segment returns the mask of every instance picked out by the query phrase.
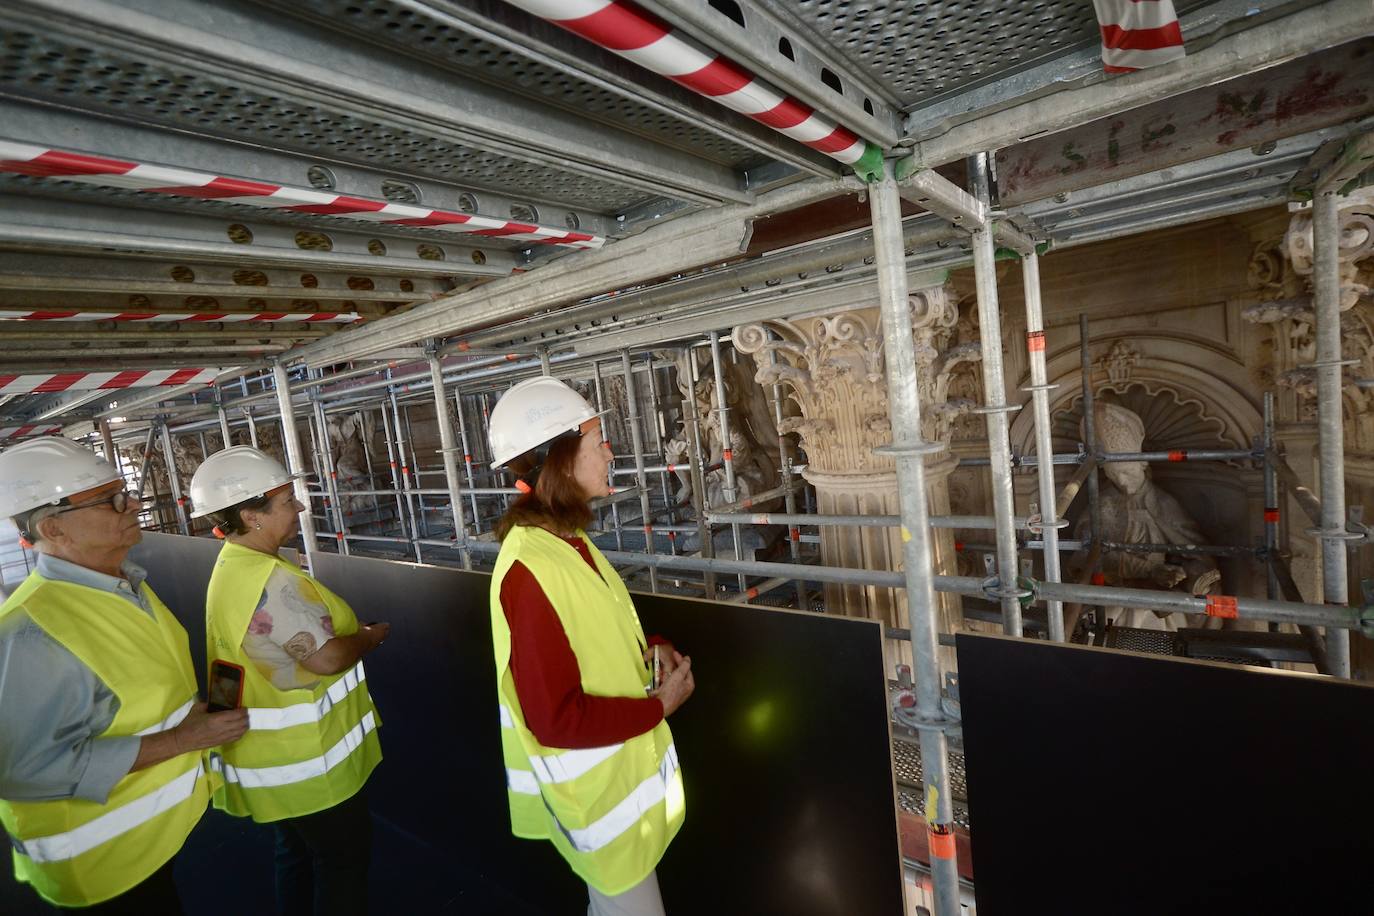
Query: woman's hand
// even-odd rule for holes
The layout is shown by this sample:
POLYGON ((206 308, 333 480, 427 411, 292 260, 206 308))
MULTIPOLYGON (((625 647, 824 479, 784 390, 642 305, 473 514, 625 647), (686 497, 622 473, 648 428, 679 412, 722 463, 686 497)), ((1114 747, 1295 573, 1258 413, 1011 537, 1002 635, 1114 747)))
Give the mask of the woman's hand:
POLYGON ((674 713, 687 699, 693 693, 695 686, 694 678, 692 674, 690 657, 685 657, 673 652, 677 659, 677 664, 671 675, 667 676, 662 686, 648 695, 658 698, 663 706, 665 718, 674 713))
POLYGON ((658 649, 662 678, 664 682, 683 661, 683 656, 673 647, 671 643, 663 642, 645 649, 644 654, 644 663, 652 669, 655 648, 658 649))

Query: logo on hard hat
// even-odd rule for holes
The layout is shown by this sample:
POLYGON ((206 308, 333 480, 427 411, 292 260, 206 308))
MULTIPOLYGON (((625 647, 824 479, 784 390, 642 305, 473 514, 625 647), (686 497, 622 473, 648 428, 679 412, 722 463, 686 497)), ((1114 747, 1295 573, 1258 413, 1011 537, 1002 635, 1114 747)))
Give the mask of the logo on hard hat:
POLYGON ((526 422, 532 422, 541 419, 560 410, 558 405, 549 404, 549 405, 536 406, 529 408, 526 412, 526 422))

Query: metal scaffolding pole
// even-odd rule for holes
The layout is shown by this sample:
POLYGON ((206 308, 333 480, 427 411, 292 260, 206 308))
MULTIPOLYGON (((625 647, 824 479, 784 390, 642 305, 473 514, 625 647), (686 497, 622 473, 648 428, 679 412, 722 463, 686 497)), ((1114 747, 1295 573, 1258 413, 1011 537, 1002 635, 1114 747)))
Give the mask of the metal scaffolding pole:
POLYGON ((107 419, 100 418, 97 424, 100 434, 106 460, 117 470, 123 472, 115 448, 111 431, 107 419))
MULTIPOLYGON (((696 395, 699 379, 695 352, 689 347, 681 351, 688 368, 690 410, 684 400, 683 415, 687 422, 687 432, 691 466, 692 500, 698 526, 700 554, 705 558, 714 558, 714 540, 706 520, 708 506, 704 480, 705 456, 702 441, 696 395)), ((715 600, 717 587, 714 571, 707 571, 704 578, 706 597, 715 600)))
POLYGON ((404 494, 405 510, 409 518, 414 550, 417 562, 422 562, 421 550, 418 541, 423 536, 421 527, 418 521, 415 506, 412 500, 412 486, 410 478, 410 468, 406 453, 406 443, 401 412, 395 393, 393 390, 389 396, 392 413, 393 432, 396 438, 396 454, 400 461, 399 475, 400 487, 404 494))
POLYGON ((225 449, 232 447, 232 439, 230 426, 228 418, 223 402, 223 398, 222 391, 216 386, 215 395, 216 408, 222 436, 222 448, 225 449))
POLYGON ((439 428, 444 472, 449 495, 454 532, 464 569, 471 569, 471 558, 468 546, 468 532, 460 489, 460 483, 457 464, 459 447, 456 441, 443 383, 441 362, 437 354, 437 342, 432 341, 426 352, 431 375, 436 409, 436 422, 439 428))
MULTIPOLYGON (((596 408, 599 414, 606 410, 600 365, 600 361, 593 361, 593 370, 594 392, 596 402, 596 408)), ((623 550, 623 540, 618 503, 613 501, 610 506, 617 550, 623 550)), ((607 476, 608 484, 614 493, 614 467, 609 467, 607 476)), ((603 444, 609 442, 609 433, 607 429, 607 425, 603 420, 601 427, 603 444)))
POLYGON ((244 408, 243 412, 248 424, 250 439, 250 443, 253 448, 258 448, 259 444, 257 424, 250 408, 244 408))
MULTIPOLYGON (((621 350, 622 369, 625 381, 628 411, 627 422, 630 429, 641 509, 641 522, 644 530, 645 542, 645 554, 655 554, 653 528, 651 523, 650 504, 644 456, 637 394, 628 350, 621 350)), ((658 577, 657 568, 650 566, 649 571, 651 592, 658 592, 658 577)))
MULTIPOLYGON (((290 393, 290 383, 286 368, 280 361, 273 360, 272 370, 282 428, 282 437, 286 452, 289 470, 296 474, 304 473, 306 468, 290 393)), ((295 497, 305 508, 299 515, 301 536, 306 568, 313 574, 318 547, 308 485, 304 477, 298 477, 293 484, 295 497)))
MULTIPOLYGON (((1082 391, 1084 446, 1089 455, 1093 456, 1095 463, 1100 466, 1103 459, 1097 447, 1095 401, 1092 385, 1089 327, 1087 316, 1080 313, 1079 320, 1080 342, 1080 370, 1082 391)), ((1090 549, 1090 574, 1095 576, 1100 572, 1102 559, 1100 546, 1102 523, 1099 493, 1099 476, 1096 467, 1087 478, 1087 490, 1089 506, 1090 540, 1092 545, 1090 549)))
MULTIPOLYGON (((454 395, 454 408, 462 449, 468 488, 470 492, 475 486, 472 455, 466 428, 461 392, 455 388, 454 395)), ((480 518, 476 495, 469 493, 472 523, 474 533, 480 532, 480 518)))
MULTIPOLYGON (((722 456, 724 471, 724 497, 728 503, 734 504, 738 498, 729 423, 729 408, 726 398, 719 335, 718 331, 711 331, 709 337, 716 391, 718 426, 722 444, 722 456)), ((732 523, 731 529, 735 560, 743 559, 740 525, 732 523)), ((741 593, 746 591, 747 585, 745 576, 741 573, 738 577, 738 588, 741 593)))
MULTIPOLYGON (((1343 365, 1341 346, 1339 255, 1340 232, 1336 191, 1322 189, 1313 197, 1313 275, 1315 318, 1317 395, 1321 500, 1321 526, 1316 532, 1321 539, 1323 599, 1328 605, 1348 605, 1348 569, 1345 490, 1343 416, 1343 365)), ((1351 674, 1349 634, 1342 629, 1330 629, 1326 635, 1328 659, 1333 676, 1349 678, 1351 674)))
MULTIPOLYGON (((388 412, 388 404, 384 402, 380 410, 388 456, 389 467, 395 499, 396 513, 396 523, 403 536, 407 536, 406 515, 402 498, 403 487, 399 474, 399 464, 395 450, 395 444, 388 412)), ((413 530, 409 535, 418 536, 413 530)))
MULTIPOLYGON (((1022 258, 1022 265, 1027 323, 1027 347, 1030 367, 1031 385, 1024 389, 1032 394, 1033 418, 1037 456, 1050 456, 1053 452, 1052 432, 1049 405, 1049 392, 1059 386, 1047 383, 1046 356, 1038 257, 1033 251, 1022 258)), ((1043 551, 1044 579, 1050 582, 1061 582, 1058 530, 1061 524, 1056 511, 1056 490, 1053 464, 1051 460, 1037 462, 1039 505, 1044 546, 1043 551)), ((1047 602, 1049 637, 1054 642, 1065 642, 1063 606, 1061 601, 1053 600, 1047 602)))
MULTIPOLYGON (((158 425, 155 421, 149 428, 142 452, 139 472, 137 498, 142 501, 148 479, 154 439, 158 429, 158 425)), ((156 488, 154 488, 154 497, 156 494, 156 488)))
POLYGON ((1278 549, 1278 527, 1280 516, 1277 474, 1275 465, 1274 396, 1272 392, 1265 392, 1263 400, 1263 436, 1262 443, 1265 457, 1263 467, 1264 503, 1264 545, 1267 559, 1265 564, 1267 588, 1266 594, 1269 599, 1277 599, 1282 595, 1276 569, 1272 561, 1278 549))
POLYGON ((960 916, 959 877, 953 837, 953 823, 945 716, 942 709, 937 630, 937 605, 933 587, 932 552, 927 517, 924 455, 939 448, 920 439, 920 411, 901 224, 901 202, 889 162, 882 180, 869 185, 893 443, 886 448, 894 455, 902 519, 904 568, 911 630, 916 703, 923 768, 924 791, 936 916, 960 916))
MULTIPOLYGON (((654 436, 654 454, 657 460, 664 460, 665 450, 664 444, 665 434, 663 416, 660 404, 656 374, 653 364, 653 355, 648 354, 647 376, 650 414, 653 421, 650 426, 654 436)), ((676 522, 677 518, 669 482, 669 471, 666 467, 657 471, 663 496, 663 504, 670 523, 676 522)), ((669 553, 676 553, 676 535, 669 535, 669 553)))
POLYGON ((347 533, 337 482, 337 472, 332 453, 327 419, 325 415, 322 402, 316 397, 312 397, 318 448, 320 456, 322 478, 325 484, 327 507, 330 511, 339 553, 346 555, 350 553, 345 537, 347 533))
MULTIPOLYGON (((1008 414, 1018 408, 1006 404, 1000 314, 998 300, 993 227, 989 224, 972 230, 972 241, 985 400, 985 405, 975 411, 984 415, 989 445, 990 478, 994 515, 999 521, 996 530, 998 593, 1002 606, 1004 632, 1014 636, 1022 636, 1022 623, 1015 534, 1013 525, 1014 503, 1011 467, 1008 414)), ((971 190, 985 205, 990 198, 988 154, 981 153, 968 159, 971 190)))
POLYGON ((403 477, 407 477, 406 471, 405 452, 409 449, 409 468, 414 480, 411 491, 414 495, 419 524, 417 537, 428 538, 430 534, 423 494, 419 491, 423 485, 422 470, 415 447, 415 437, 411 420, 409 404, 399 408, 400 413, 397 419, 397 430, 399 436, 403 423, 406 437, 400 443, 403 460, 403 477))
POLYGON ((170 493, 174 501, 175 512, 180 530, 183 535, 190 535, 189 522, 185 507, 185 503, 180 486, 176 464, 168 426, 164 421, 160 426, 161 441, 164 459, 167 471, 170 493))

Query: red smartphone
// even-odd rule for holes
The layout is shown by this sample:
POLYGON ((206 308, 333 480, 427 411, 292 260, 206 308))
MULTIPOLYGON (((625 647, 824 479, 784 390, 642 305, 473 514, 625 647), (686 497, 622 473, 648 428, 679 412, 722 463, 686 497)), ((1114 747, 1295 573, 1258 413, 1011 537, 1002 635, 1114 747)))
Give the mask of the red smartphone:
POLYGON ((216 712, 236 709, 241 705, 244 671, 242 667, 233 663, 217 659, 210 664, 207 711, 216 712))

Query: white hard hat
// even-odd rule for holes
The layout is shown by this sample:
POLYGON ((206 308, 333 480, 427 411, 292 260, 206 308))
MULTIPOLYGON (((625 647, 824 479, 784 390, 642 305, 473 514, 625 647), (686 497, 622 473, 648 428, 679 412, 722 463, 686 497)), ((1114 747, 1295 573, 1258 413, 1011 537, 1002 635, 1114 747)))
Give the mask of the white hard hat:
POLYGON ((0 452, 0 517, 13 517, 43 506, 56 505, 74 494, 122 479, 118 470, 87 448, 63 436, 46 436, 23 442, 0 452))
POLYGON ((199 518, 260 496, 306 474, 291 475, 279 461, 251 446, 235 446, 212 454, 197 468, 191 480, 189 492, 193 510, 191 518, 199 518))
POLYGON ((541 376, 518 383, 506 392, 493 408, 489 418, 489 434, 493 467, 500 467, 523 454, 568 432, 577 430, 581 424, 600 415, 586 400, 567 384, 553 377, 541 376))

